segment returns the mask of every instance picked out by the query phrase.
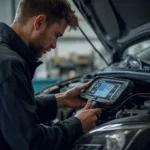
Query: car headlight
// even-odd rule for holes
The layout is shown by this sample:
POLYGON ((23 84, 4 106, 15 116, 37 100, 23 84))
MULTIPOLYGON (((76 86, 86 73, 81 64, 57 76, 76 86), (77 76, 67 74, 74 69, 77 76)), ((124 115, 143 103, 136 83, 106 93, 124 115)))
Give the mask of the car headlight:
MULTIPOLYGON (((75 146, 74 150, 78 150, 82 149, 83 150, 89 148, 91 149, 89 150, 122 150, 132 145, 133 139, 140 134, 142 134, 142 131, 144 131, 148 129, 150 130, 150 124, 146 123, 144 124, 133 124, 128 125, 118 124, 108 125, 101 127, 95 129, 86 134, 77 141, 75 146)), ((147 139, 150 139, 150 138, 147 137, 147 139)))
POLYGON ((105 136, 106 140, 106 149, 109 150, 122 150, 123 146, 124 147, 126 140, 126 134, 123 132, 117 132, 119 133, 115 133, 111 135, 107 135, 105 136))

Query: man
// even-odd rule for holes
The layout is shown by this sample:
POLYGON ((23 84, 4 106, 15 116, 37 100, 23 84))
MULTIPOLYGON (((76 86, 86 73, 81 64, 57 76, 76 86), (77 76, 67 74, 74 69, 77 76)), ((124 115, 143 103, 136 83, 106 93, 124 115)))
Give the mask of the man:
POLYGON ((20 4, 19 4, 15 19, 11 27, 8 27, 5 23, 0 23, 0 149, 5 150, 62 150, 75 141, 84 132, 86 132, 95 127, 95 123, 97 119, 96 115, 100 113, 100 109, 90 109, 91 104, 90 100, 86 105, 76 116, 68 119, 52 126, 44 126, 42 123, 46 121, 56 118, 57 108, 64 107, 82 107, 83 105, 82 101, 78 97, 81 91, 88 86, 90 83, 75 88, 65 93, 61 93, 54 95, 45 95, 34 97, 31 81, 35 70, 38 65, 37 59, 47 52, 56 47, 56 42, 58 37, 62 36, 67 26, 75 29, 77 27, 78 23, 77 19, 68 2, 63 0, 21 0, 20 4))

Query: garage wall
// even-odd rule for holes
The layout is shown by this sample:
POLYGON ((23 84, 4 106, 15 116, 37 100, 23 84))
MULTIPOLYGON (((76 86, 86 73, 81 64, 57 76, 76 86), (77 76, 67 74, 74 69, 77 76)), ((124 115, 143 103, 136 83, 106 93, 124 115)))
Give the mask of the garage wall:
POLYGON ((12 8, 12 4, 13 0, 0 0, 0 22, 4 22, 9 25, 12 23, 12 15, 13 17, 12 8))

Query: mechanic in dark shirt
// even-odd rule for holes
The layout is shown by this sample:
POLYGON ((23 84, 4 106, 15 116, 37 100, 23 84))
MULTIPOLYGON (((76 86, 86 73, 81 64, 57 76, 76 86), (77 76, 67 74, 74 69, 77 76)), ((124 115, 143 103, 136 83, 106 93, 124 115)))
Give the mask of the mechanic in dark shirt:
POLYGON ((90 83, 84 85, 70 90, 64 93, 60 93, 55 95, 42 95, 35 98, 32 85, 32 79, 36 68, 39 64, 38 59, 45 53, 56 47, 56 42, 59 36, 62 36, 67 26, 75 29, 78 25, 78 21, 68 2, 64 0, 21 0, 20 4, 19 4, 15 19, 11 27, 10 27, 3 23, 0 23, 0 150, 64 150, 69 145, 70 145, 85 132, 86 132, 94 128, 97 119, 96 115, 100 113, 100 109, 90 109, 91 105, 91 100, 86 104, 81 101, 78 97, 80 93, 84 88, 88 87, 90 83), (55 118, 57 113, 57 109, 62 107, 70 107, 74 108, 81 107, 85 107, 73 117, 51 126, 44 126, 44 122, 55 118))

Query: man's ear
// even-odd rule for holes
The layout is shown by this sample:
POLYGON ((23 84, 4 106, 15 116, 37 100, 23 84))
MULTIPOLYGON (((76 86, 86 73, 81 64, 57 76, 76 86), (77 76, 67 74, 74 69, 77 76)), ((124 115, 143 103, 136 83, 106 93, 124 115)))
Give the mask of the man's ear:
POLYGON ((34 21, 34 29, 37 30, 38 30, 45 26, 46 22, 46 16, 44 15, 40 15, 36 17, 34 21))

